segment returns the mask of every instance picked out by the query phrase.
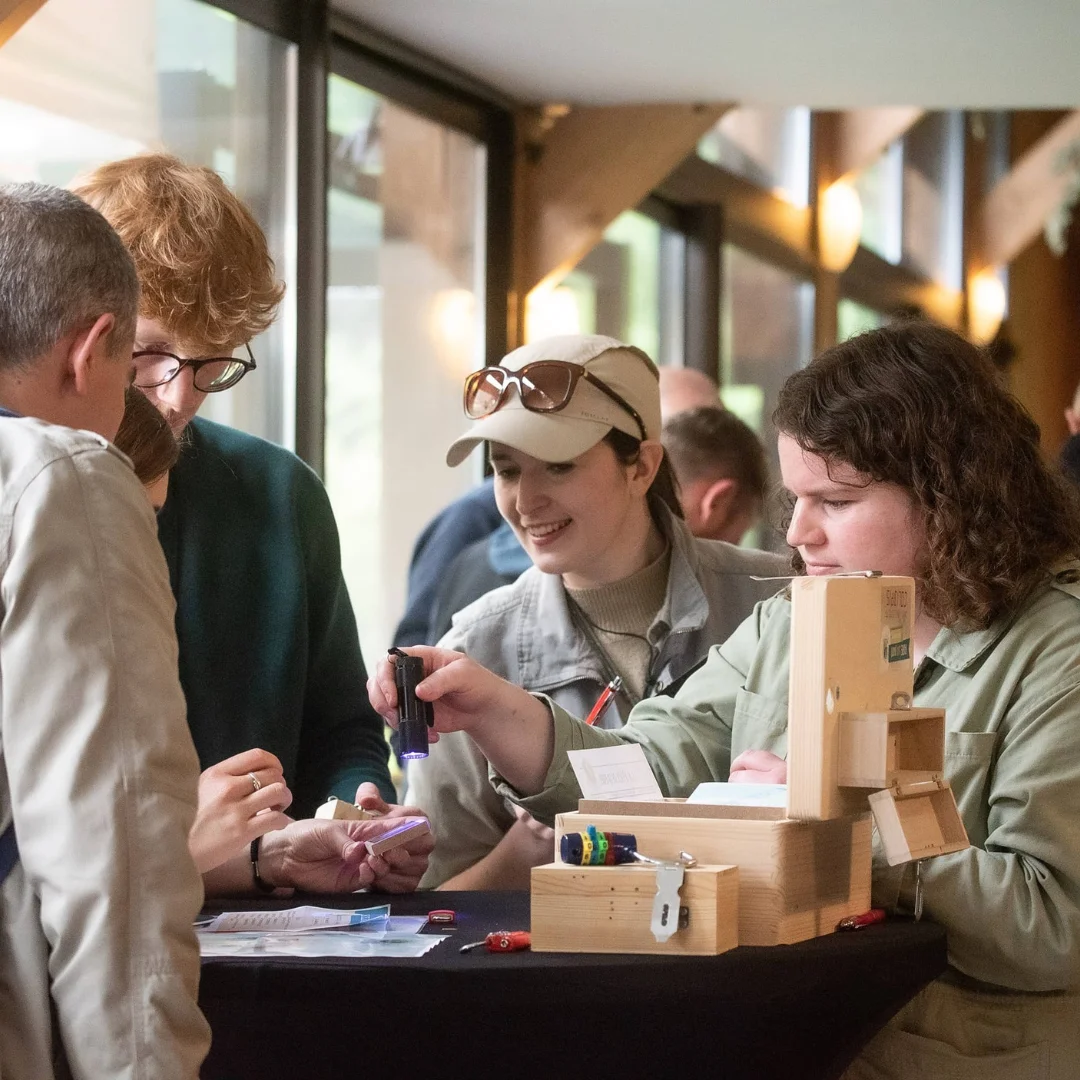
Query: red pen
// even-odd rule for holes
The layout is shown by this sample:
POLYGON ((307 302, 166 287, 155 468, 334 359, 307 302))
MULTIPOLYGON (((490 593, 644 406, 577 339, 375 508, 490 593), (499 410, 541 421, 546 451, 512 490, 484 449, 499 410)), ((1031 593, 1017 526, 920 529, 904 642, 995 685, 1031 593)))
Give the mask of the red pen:
POLYGON ((622 680, 620 676, 616 675, 603 690, 600 696, 585 720, 586 724, 593 725, 603 713, 610 703, 612 699, 622 688, 622 680))
POLYGON ((887 915, 884 909, 872 909, 861 914, 847 917, 841 920, 836 928, 841 931, 862 929, 867 926, 885 921, 887 915))

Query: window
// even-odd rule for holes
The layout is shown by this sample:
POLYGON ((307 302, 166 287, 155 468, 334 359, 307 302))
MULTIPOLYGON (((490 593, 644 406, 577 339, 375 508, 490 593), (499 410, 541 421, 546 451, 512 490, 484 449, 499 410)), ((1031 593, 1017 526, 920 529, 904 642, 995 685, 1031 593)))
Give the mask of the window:
POLYGON ((877 160, 858 175, 855 185, 861 200, 863 212, 861 242, 867 248, 891 263, 899 263, 901 257, 903 200, 903 143, 898 139, 889 146, 877 160))
POLYGON ((963 116, 956 111, 927 113, 904 137, 893 142, 873 164, 861 172, 855 183, 863 205, 862 244, 888 261, 906 266, 918 274, 952 288, 960 288, 962 272, 963 116))
POLYGON ((902 263, 918 273, 955 289, 961 288, 962 260, 963 165, 963 118, 961 112, 934 112, 924 116, 904 137, 903 158, 903 218, 902 263))
POLYGON ((700 140, 698 147, 699 156, 768 190, 798 206, 808 205, 810 158, 810 109, 803 107, 784 109, 738 108, 729 110, 709 133, 700 140))
POLYGON ((776 436, 770 420, 781 387, 788 376, 809 362, 813 347, 813 318, 814 292, 813 285, 730 244, 723 247, 723 290, 721 314, 721 392, 724 403, 762 437, 775 479, 778 475, 776 436))
POLYGON ((357 615, 364 655, 371 659, 385 650, 403 606, 412 539, 435 513, 467 489, 478 477, 467 465, 451 471, 444 463, 445 448, 465 427, 460 396, 465 375, 483 364, 485 148, 472 137, 429 120, 347 79, 332 74, 329 81, 330 189, 328 195, 329 272, 325 404, 325 480, 340 530, 344 573, 357 615))
MULTIPOLYGON (((62 185, 103 162, 160 147, 218 171, 248 205, 267 234, 279 274, 290 286, 294 262, 293 129, 292 117, 294 46, 210 5, 191 0, 49 0, 0 51, 0 178, 18 181, 33 180, 62 185)), ((290 289, 280 319, 251 346, 260 368, 229 392, 209 397, 201 414, 291 446, 293 425, 294 339, 290 289)))
POLYGON ((842 342, 857 334, 883 326, 887 320, 881 312, 849 299, 843 298, 838 301, 837 314, 837 340, 842 342))
POLYGON ((682 364, 683 287, 684 237, 640 212, 628 211, 620 215, 605 231, 602 240, 553 291, 531 302, 526 336, 531 340, 559 333, 603 333, 638 346, 659 364, 682 364))

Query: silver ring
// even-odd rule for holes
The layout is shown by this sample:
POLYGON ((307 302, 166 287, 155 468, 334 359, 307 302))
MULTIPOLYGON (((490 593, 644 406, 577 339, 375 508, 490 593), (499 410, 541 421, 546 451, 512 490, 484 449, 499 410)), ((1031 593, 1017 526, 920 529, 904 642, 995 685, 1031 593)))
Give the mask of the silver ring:
POLYGON ((263 786, 257 777, 253 772, 249 772, 248 775, 251 780, 253 787, 254 792, 258 792, 261 788, 263 786))

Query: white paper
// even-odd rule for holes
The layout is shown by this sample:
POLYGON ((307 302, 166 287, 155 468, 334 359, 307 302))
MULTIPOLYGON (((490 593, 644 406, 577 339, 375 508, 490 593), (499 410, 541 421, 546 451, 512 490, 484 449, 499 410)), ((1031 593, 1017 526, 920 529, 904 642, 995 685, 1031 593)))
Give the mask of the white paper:
POLYGON ((630 743, 605 747, 568 751, 567 755, 580 786, 584 798, 617 801, 650 800, 662 801, 663 795, 640 745, 630 743))
POLYGON ((285 910, 260 911, 223 912, 202 929, 210 933, 254 932, 264 933, 271 932, 285 933, 317 930, 362 928, 369 924, 373 930, 384 930, 390 914, 390 905, 383 905, 364 909, 343 910, 310 906, 301 906, 285 910))
POLYGON ((372 931, 360 933, 344 930, 316 930, 301 934, 261 933, 213 933, 200 930, 198 936, 202 958, 221 957, 257 958, 272 957, 311 958, 316 957, 371 957, 410 958, 422 956, 441 941, 445 940, 445 935, 428 935, 372 931))
POLYGON ((721 782, 706 782, 699 784, 687 799, 688 803, 728 806, 762 806, 787 808, 787 784, 760 784, 721 782))

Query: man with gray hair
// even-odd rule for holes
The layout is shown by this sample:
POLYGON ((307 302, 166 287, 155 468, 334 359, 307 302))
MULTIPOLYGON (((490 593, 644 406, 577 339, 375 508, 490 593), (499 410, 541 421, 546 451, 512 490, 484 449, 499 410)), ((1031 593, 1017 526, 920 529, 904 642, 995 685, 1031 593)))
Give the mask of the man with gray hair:
POLYGON ((172 595, 150 505, 126 458, 112 447, 130 378, 139 288, 130 256, 103 217, 73 194, 38 184, 0 186, 0 1076, 3 1080, 196 1078, 210 1039, 197 1005, 198 951, 192 925, 201 901, 201 883, 186 846, 194 816, 198 768, 178 679, 172 595))

